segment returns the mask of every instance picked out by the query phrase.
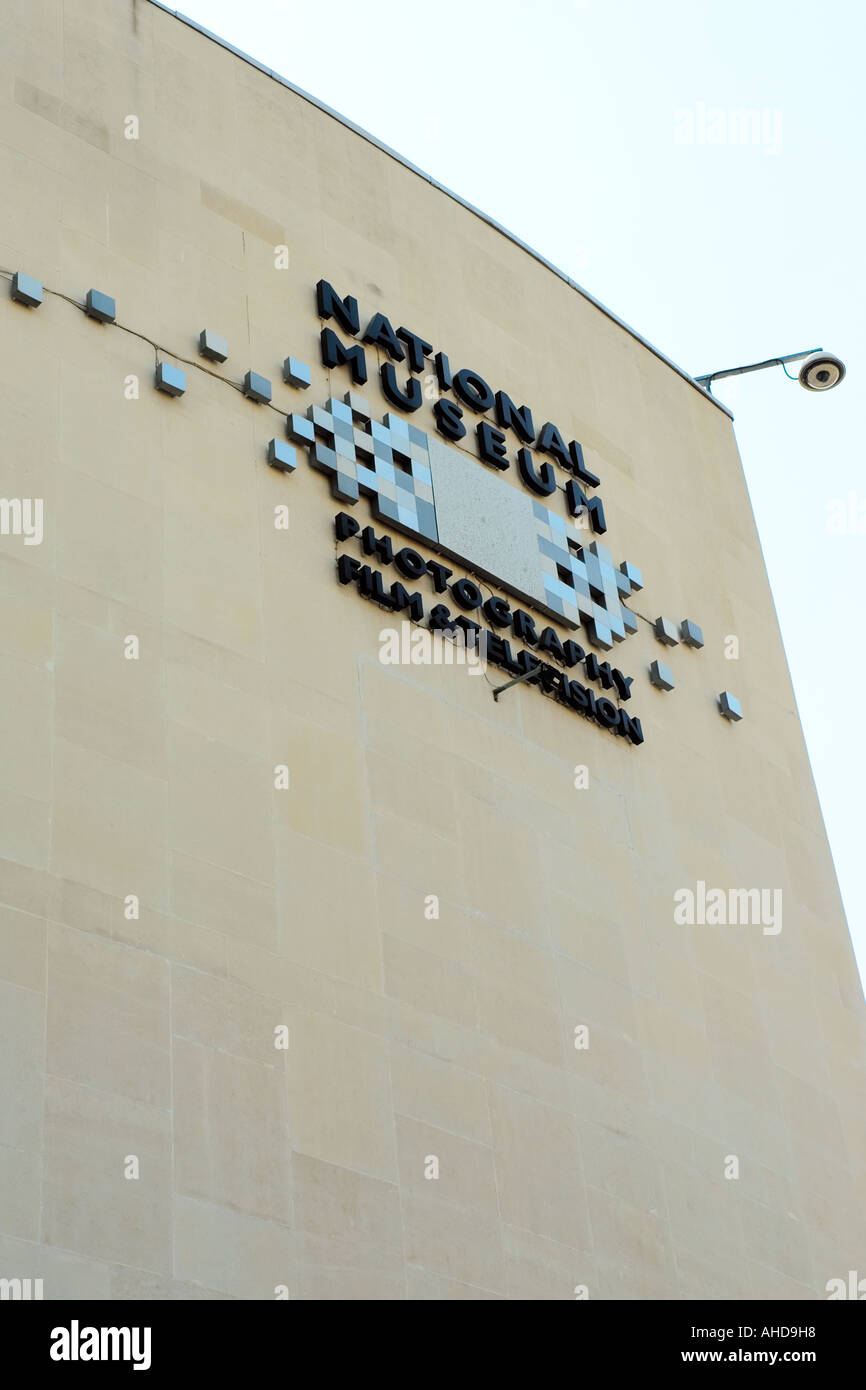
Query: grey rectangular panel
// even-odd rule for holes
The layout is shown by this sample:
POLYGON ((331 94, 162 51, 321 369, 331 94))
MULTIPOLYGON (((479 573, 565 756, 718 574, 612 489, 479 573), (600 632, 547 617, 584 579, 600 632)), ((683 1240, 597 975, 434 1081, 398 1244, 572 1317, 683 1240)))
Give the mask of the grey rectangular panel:
POLYGON ((439 543, 455 556, 464 559, 469 567, 486 575, 531 601, 547 606, 541 571, 536 528, 529 497, 506 483, 500 475, 487 472, 485 467, 430 435, 428 442, 439 543))

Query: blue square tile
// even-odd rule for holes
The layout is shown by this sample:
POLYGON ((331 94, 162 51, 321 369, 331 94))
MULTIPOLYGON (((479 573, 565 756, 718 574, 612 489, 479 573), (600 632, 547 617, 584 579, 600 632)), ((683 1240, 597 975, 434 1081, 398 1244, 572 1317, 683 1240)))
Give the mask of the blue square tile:
POLYGON ((38 280, 22 272, 17 272, 13 275, 10 287, 10 294, 12 299, 29 307, 38 307, 43 301, 43 286, 38 280))
POLYGON ((114 322, 116 318, 116 304, 114 299, 108 295, 94 289, 89 289, 86 295, 85 304, 85 311, 91 317, 101 322, 114 322))
POLYGON ((185 393, 186 387, 186 373, 181 369, 165 362, 160 362, 156 369, 155 384, 158 389, 166 394, 176 397, 185 393))
POLYGON ((272 396, 272 388, 271 383, 268 379, 250 369, 245 375, 243 385, 243 391, 246 396, 257 403, 270 403, 272 396))
POLYGON ((705 645, 702 631, 700 627, 690 619, 685 619, 681 622, 680 629, 681 638, 684 644, 694 648, 701 648, 705 645))
POLYGON ((294 413, 287 416, 287 432, 290 438, 302 443, 313 444, 315 440, 314 422, 301 415, 294 413))
POLYGON ((354 417, 358 420, 365 421, 369 421, 370 417, 370 408, 369 401, 356 392, 350 390, 345 393, 343 400, 345 404, 349 407, 354 417))
POLYGON ((308 365, 292 357, 287 357, 283 364, 283 376, 285 381, 292 386, 301 389, 307 389, 311 384, 311 370, 308 365))
POLYGON ((438 529, 436 523, 435 509, 432 504, 421 499, 417 499, 416 504, 418 523, 418 530, 420 534, 429 539, 434 541, 438 540, 438 529))
POLYGON ((210 360, 221 362, 227 361, 228 349, 226 339, 210 330, 202 329, 199 336, 199 351, 201 355, 210 360))
POLYGON ((334 471, 331 480, 332 494, 339 499, 350 502, 358 501, 359 496, 359 490, 357 481, 354 477, 339 471, 334 471))
POLYGON ((728 691, 723 691, 719 697, 719 701, 720 713, 728 720, 734 722, 741 720, 743 716, 739 700, 728 691))
POLYGON ((393 435, 408 441, 409 433, 409 427, 408 423, 398 416, 391 412, 385 414, 384 419, 385 423, 393 435))
POLYGON ((295 449, 291 446, 278 439, 270 439, 268 446, 267 458, 270 465, 279 471, 288 472, 293 472, 297 464, 297 454, 295 449))
POLYGON ((665 645, 673 646, 679 644, 679 635, 675 624, 670 620, 660 615, 655 621, 654 626, 655 634, 658 640, 665 645))
POLYGON ((651 664, 649 670, 651 683, 658 688, 665 691, 669 691, 674 688, 675 682, 673 674, 669 667, 655 659, 651 664))
POLYGON ((618 569, 627 577, 631 585, 632 589, 639 590, 643 587, 642 575, 640 570, 634 565, 624 560, 618 569))

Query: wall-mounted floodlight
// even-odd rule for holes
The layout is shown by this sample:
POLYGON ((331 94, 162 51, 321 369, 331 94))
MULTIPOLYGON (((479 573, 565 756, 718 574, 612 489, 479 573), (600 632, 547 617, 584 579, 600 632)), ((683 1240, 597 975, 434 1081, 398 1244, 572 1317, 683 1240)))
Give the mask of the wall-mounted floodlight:
POLYGON ((806 351, 770 359, 757 363, 720 371, 694 378, 696 382, 712 394, 711 383, 716 380, 749 373, 781 365, 789 379, 797 379, 804 388, 811 391, 825 391, 833 388, 841 382, 847 372, 844 363, 837 357, 820 349, 811 349, 806 351), (793 378, 784 364, 796 361, 803 361, 797 378, 793 378))

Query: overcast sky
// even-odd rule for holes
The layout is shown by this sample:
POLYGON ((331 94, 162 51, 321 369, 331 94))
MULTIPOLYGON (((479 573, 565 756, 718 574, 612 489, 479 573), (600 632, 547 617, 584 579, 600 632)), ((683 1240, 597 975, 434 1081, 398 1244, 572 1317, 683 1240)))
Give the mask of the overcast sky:
POLYGON ((819 346, 841 355, 849 375, 838 389, 821 396, 804 392, 778 369, 718 384, 716 394, 730 405, 860 969, 866 978, 866 787, 864 589, 866 577, 866 453, 860 419, 866 356, 863 276, 866 8, 862 0, 817 5, 807 0, 456 0, 416 5, 353 0, 184 0, 181 11, 359 124, 537 249, 693 375, 819 346), (751 138, 729 113, 745 109, 759 113, 751 138))

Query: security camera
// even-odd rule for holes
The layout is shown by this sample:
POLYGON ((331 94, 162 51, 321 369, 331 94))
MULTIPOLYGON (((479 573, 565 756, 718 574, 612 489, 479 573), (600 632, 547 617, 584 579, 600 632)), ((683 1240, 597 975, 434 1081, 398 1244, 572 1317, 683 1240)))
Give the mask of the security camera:
POLYGON ((800 384, 809 391, 823 391, 831 389, 840 383, 845 375, 846 369, 844 363, 834 355, 822 352, 817 352, 808 357, 803 363, 798 376, 800 384))

